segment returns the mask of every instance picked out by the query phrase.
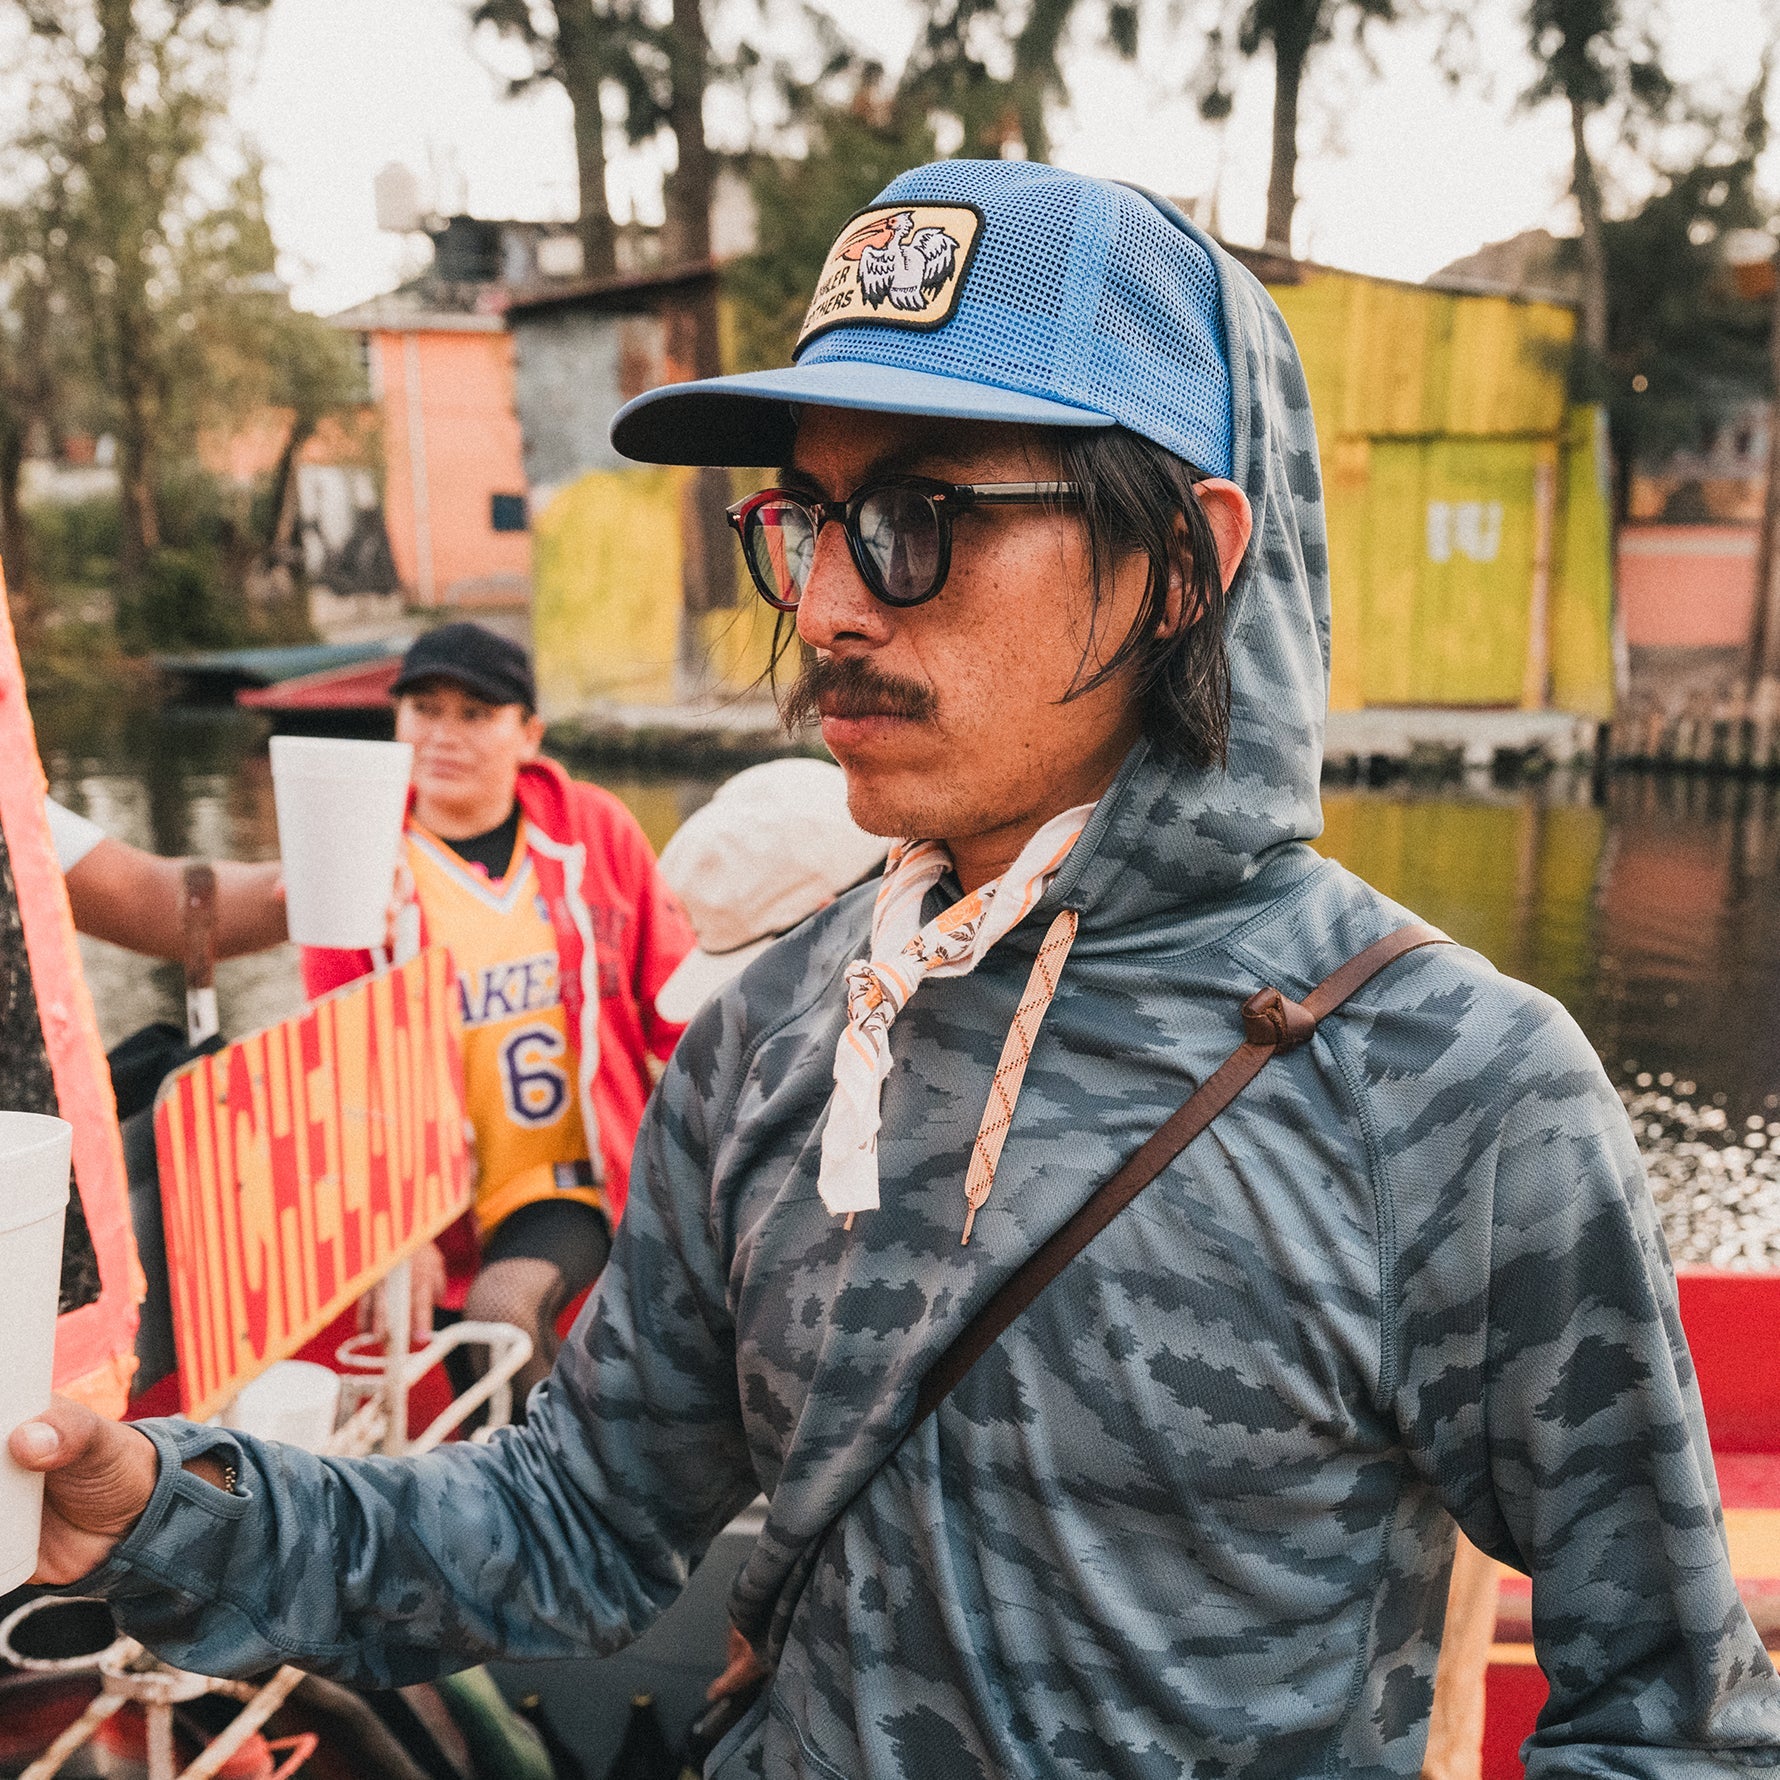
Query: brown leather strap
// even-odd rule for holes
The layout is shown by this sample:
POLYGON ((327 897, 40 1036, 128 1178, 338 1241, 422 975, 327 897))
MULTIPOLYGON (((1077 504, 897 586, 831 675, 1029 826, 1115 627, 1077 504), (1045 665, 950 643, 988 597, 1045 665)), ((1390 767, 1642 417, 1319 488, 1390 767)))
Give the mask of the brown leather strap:
POLYGON ((1272 1056, 1308 1041, 1319 1023, 1376 974, 1412 950, 1452 941, 1431 925, 1412 924, 1387 935, 1348 960, 1297 1004, 1270 987, 1259 990, 1242 1005, 1245 1040, 1120 1168, 1002 1284, 921 1381, 912 1428, 934 1411, 982 1356, 1088 1244, 1180 1155, 1256 1076, 1272 1056))
POLYGON ((215 870, 210 864, 193 861, 183 867, 182 919, 186 984, 188 989, 210 988, 214 985, 217 944, 217 882, 215 870))

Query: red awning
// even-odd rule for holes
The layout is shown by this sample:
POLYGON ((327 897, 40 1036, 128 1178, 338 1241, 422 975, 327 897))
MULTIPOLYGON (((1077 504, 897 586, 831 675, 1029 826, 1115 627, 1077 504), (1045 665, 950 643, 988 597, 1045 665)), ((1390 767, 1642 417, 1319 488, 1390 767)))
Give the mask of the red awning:
POLYGON ((371 710, 387 708, 391 703, 389 690, 399 671, 401 656, 392 656, 366 663, 360 663, 286 680, 264 688, 242 689, 234 695, 239 706, 270 711, 371 710))

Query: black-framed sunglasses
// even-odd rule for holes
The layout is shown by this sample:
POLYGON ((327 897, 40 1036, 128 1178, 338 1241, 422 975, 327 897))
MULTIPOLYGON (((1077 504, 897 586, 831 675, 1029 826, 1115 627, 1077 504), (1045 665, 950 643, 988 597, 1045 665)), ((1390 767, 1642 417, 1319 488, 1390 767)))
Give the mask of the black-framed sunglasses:
POLYGON ((895 608, 913 607, 933 598, 944 586, 950 567, 953 523, 957 516, 979 507, 1061 503, 1078 498, 1079 485, 1063 481, 959 484, 924 478, 905 477, 866 484, 844 500, 829 500, 777 486, 763 490, 726 509, 756 587, 768 604, 781 611, 796 611, 812 570, 820 528, 831 519, 843 524, 852 560, 871 594, 895 608))

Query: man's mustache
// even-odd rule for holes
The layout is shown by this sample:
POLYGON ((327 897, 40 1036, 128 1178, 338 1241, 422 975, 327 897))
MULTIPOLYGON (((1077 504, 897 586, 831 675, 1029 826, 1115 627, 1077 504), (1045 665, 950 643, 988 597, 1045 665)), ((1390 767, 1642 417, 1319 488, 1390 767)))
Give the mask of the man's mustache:
POLYGON ((934 715, 936 698, 928 685, 883 673, 863 658, 834 658, 809 655, 800 674, 781 699, 781 717, 788 730, 815 723, 823 714, 851 718, 885 715, 922 721, 934 715))

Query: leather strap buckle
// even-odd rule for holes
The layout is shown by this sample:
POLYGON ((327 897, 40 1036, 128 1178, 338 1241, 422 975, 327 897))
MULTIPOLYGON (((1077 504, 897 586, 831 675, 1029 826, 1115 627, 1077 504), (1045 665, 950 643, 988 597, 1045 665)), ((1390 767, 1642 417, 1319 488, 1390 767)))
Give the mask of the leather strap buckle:
POLYGON ((1256 991, 1242 1004, 1241 1013, 1246 1041, 1258 1046, 1269 1046, 1282 1052, 1291 1050, 1309 1040, 1317 1029, 1317 1020, 1304 1005, 1286 998, 1278 989, 1268 986, 1256 991))

